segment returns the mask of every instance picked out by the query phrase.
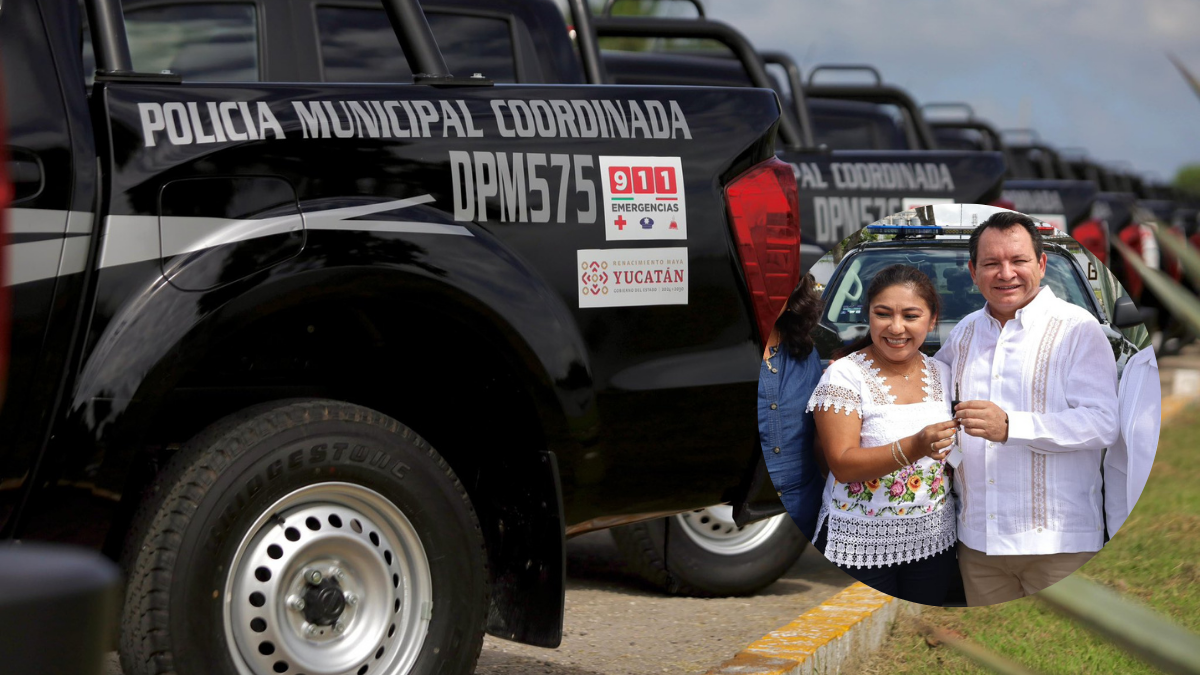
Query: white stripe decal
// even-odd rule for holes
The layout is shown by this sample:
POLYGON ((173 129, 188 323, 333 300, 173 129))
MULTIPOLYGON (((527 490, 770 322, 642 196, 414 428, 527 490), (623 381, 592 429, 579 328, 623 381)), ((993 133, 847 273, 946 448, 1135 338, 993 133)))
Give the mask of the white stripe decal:
POLYGON ((272 218, 239 220, 215 218, 191 217, 164 217, 160 219, 162 257, 169 257, 227 244, 273 235, 304 230, 304 222, 299 214, 272 218))
POLYGON ((321 223, 314 227, 310 226, 309 229, 332 231, 361 231, 384 232, 396 232, 430 234, 441 234, 461 236, 474 236, 471 232, 463 226, 424 222, 410 221, 388 221, 355 220, 348 221, 321 223))
POLYGON ((64 242, 58 272, 59 276, 83 272, 86 268, 87 258, 91 242, 91 235, 66 238, 64 242))
POLYGON ((4 247, 5 261, 5 274, 4 285, 9 286, 47 279, 56 278, 64 240, 55 238, 47 240, 15 244, 4 247))
POLYGON ((49 209, 10 208, 8 212, 8 224, 10 233, 32 234, 91 233, 92 212, 72 211, 49 209))
POLYGON ((104 239, 101 245, 100 268, 160 259, 158 216, 109 216, 105 218, 104 239))
POLYGON ((72 211, 68 213, 67 234, 91 234, 93 227, 93 212, 80 212, 72 211))
POLYGON ((325 219, 342 220, 410 207, 436 201, 433 197, 427 194, 415 197, 385 202, 309 212, 305 212, 306 219, 313 219, 318 218, 325 219))
POLYGON ((388 202, 305 213, 305 227, 315 230, 394 232, 474 236, 465 226, 413 221, 349 220, 363 216, 410 207, 436 201, 430 194, 388 202))
POLYGON ((416 197, 379 203, 338 208, 273 218, 236 220, 232 219, 180 217, 159 218, 152 216, 110 216, 107 220, 107 239, 104 243, 100 266, 106 267, 158 259, 266 236, 307 229, 316 230, 393 232, 474 236, 463 226, 411 221, 349 220, 353 218, 410 207, 436 201, 429 194, 416 197))
MULTIPOLYGON (((430 194, 412 198, 263 219, 177 218, 139 215, 106 216, 99 264, 101 268, 149 261, 257 238, 302 230, 386 232, 464 236, 473 236, 466 226, 418 221, 352 220, 361 217, 435 202, 430 194)), ((4 246, 0 252, 6 259, 4 285, 20 284, 85 271, 90 236, 64 236, 92 233, 92 212, 14 208, 8 211, 10 232, 24 234, 58 234, 64 237, 4 246)))
POLYGON ((91 234, 93 214, 89 212, 45 209, 13 208, 8 210, 8 231, 15 234, 59 235, 39 241, 11 243, 0 250, 5 259, 4 278, 0 280, 0 285, 8 286, 50 279, 66 274, 82 272, 85 268, 90 236, 69 236, 65 235, 91 234))
POLYGON ((39 233, 60 234, 65 231, 69 212, 61 210, 50 210, 13 208, 8 211, 9 232, 17 234, 30 234, 39 233))

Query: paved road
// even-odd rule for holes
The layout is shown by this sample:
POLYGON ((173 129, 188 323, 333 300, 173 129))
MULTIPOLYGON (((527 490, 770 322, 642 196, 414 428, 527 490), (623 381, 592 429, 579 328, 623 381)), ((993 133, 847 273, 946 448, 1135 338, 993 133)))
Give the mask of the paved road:
MULTIPOLYGON (((532 647, 487 637, 476 675, 622 675, 701 674, 736 654, 749 643, 782 626, 853 582, 810 547, 785 576, 755 597, 704 599, 667 597, 647 587, 624 566, 609 532, 594 532, 568 541, 568 579, 564 640, 558 650, 532 647)), ((115 651, 111 655, 105 675, 122 675, 115 651)))
POLYGON ((487 638, 476 675, 658 675, 662 673, 701 674, 735 655, 747 644, 784 625, 852 583, 852 579, 835 568, 811 547, 784 577, 754 597, 705 599, 666 597, 644 586, 637 577, 626 570, 608 532, 598 532, 571 540, 568 545, 568 583, 563 644, 556 650, 543 649, 487 638))

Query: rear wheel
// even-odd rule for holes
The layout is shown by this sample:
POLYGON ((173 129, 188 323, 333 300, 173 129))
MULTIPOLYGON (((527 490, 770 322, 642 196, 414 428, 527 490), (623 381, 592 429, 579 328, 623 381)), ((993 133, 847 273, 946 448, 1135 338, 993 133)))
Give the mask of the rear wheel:
POLYGON ((214 425, 185 446, 170 463, 135 521, 125 562, 129 580, 122 627, 122 665, 126 675, 222 673, 244 675, 298 673, 302 675, 470 673, 479 655, 488 600, 483 538, 466 492, 443 459, 412 431, 377 412, 330 400, 262 406, 214 425))
POLYGON ((742 595, 752 594, 776 581, 797 561, 807 543, 787 513, 739 528, 733 521, 731 506, 716 506, 677 515, 673 517, 613 528, 614 539, 630 567, 649 582, 670 593, 703 597, 742 595))

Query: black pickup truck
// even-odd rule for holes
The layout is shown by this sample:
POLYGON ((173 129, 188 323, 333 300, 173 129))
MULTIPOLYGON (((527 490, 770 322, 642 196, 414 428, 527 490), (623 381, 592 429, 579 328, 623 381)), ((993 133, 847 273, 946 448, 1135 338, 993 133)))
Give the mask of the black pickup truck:
POLYGON ((694 19, 682 18, 603 16, 592 18, 581 0, 570 0, 580 53, 597 61, 592 81, 625 84, 681 85, 690 84, 771 87, 779 93, 783 109, 778 156, 793 166, 800 195, 803 267, 807 269, 843 239, 875 220, 915 205, 942 203, 989 203, 998 197, 1005 166, 1000 153, 929 149, 872 105, 842 100, 825 100, 814 96, 802 85, 798 66, 784 53, 758 53, 743 34, 725 23, 700 16, 694 19), (596 38, 679 39, 719 43, 725 49, 696 52, 601 50, 596 38), (766 69, 772 65, 781 69, 781 79, 773 78, 766 69))
MULTIPOLYGON (((4 289, 12 294, 12 361, 0 424, 0 524, 7 539, 67 539, 94 544, 122 561, 127 577, 121 644, 124 673, 469 673, 486 631, 504 638, 553 647, 561 638, 565 536, 719 504, 741 505, 756 486, 755 393, 763 336, 799 276, 797 207, 792 168, 774 157, 780 105, 770 90, 495 84, 509 73, 448 67, 419 5, 409 0, 307 5, 279 1, 142 3, 108 0, 32 0, 3 3, 0 21, 12 203, 4 289), (367 44, 358 19, 385 16, 389 64, 406 63, 402 73, 365 78, 345 49, 367 44)), ((502 16, 493 43, 516 75, 554 71, 556 59, 525 52, 522 23, 502 16)), ((703 571, 681 582, 704 585, 703 571)))
POLYGON ((1009 208, 1029 214, 1066 232, 1082 242, 1103 261, 1107 259, 1107 237, 1102 224, 1093 214, 1099 188, 1097 181, 1063 170, 1061 160, 1052 149, 1032 138, 1025 143, 1009 145, 1001 132, 985 120, 976 117, 970 105, 962 103, 929 103, 922 107, 939 147, 1001 151, 1005 156, 1008 169, 1002 197, 1009 208), (957 113, 948 117, 947 112, 957 113))

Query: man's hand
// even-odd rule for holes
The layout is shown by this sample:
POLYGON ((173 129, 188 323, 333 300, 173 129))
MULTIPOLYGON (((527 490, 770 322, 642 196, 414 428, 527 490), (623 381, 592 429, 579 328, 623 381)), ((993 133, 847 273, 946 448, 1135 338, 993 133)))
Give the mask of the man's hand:
POLYGON ((955 409, 955 415, 963 430, 969 435, 1000 443, 1008 442, 1008 415, 993 402, 984 400, 962 401, 955 409))

